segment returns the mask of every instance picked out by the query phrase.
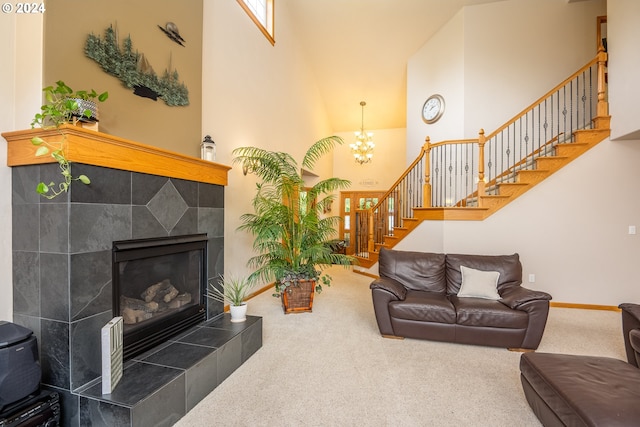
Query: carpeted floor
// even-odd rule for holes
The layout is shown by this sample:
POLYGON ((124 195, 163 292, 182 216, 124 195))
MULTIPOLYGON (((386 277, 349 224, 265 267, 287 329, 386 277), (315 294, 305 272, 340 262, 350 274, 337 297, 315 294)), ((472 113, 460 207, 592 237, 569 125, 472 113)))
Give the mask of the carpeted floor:
MULTIPOLYGON (((368 285, 373 280, 340 267, 330 269, 335 284, 315 297, 313 313, 284 315, 279 301, 266 292, 249 301, 249 314, 263 316, 263 347, 180 421, 176 426, 468 426, 541 426, 525 400, 520 383, 518 366, 520 354, 504 349, 407 339, 399 340, 381 338, 376 324, 368 285)), ((552 308, 544 337, 538 351, 609 356, 625 359, 619 312, 552 308)))

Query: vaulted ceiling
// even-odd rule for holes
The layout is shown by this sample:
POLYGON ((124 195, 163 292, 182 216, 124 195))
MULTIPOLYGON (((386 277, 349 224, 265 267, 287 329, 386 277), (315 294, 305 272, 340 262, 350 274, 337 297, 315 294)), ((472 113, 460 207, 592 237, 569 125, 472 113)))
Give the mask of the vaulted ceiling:
MULTIPOLYGON (((308 61, 316 74, 317 80, 329 117, 333 132, 355 131, 361 127, 361 101, 365 101, 364 124, 366 129, 406 128, 406 72, 408 59, 435 33, 463 7, 503 0, 289 0, 287 4, 308 61)), ((277 25, 276 21, 276 44, 277 40, 277 25)))

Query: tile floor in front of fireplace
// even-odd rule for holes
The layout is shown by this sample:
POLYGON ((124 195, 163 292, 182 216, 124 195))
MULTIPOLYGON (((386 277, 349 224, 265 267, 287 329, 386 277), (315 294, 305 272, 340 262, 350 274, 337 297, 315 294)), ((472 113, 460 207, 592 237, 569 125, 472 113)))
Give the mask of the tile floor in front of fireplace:
POLYGON ((170 426, 183 416, 262 346, 262 317, 247 316, 247 321, 242 323, 231 323, 229 313, 222 317, 205 322, 185 332, 165 343, 126 362, 123 376, 112 394, 102 395, 100 381, 90 385, 78 393, 80 397, 79 419, 80 425, 103 426, 170 426))

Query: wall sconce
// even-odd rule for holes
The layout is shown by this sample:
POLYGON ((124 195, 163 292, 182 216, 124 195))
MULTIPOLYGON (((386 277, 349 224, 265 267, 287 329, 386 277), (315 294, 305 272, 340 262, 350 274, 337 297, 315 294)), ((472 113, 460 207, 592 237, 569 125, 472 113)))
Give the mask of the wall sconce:
POLYGON ((201 144, 201 159, 214 162, 216 161, 216 143, 212 140, 210 135, 206 135, 203 140, 201 144))

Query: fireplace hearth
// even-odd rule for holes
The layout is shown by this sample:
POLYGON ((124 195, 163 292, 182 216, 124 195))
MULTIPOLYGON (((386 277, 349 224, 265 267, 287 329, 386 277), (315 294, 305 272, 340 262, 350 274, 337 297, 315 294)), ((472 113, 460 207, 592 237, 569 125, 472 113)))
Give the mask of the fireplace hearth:
POLYGON ((207 281, 206 267, 207 251, 207 234, 194 234, 177 236, 119 241, 113 242, 113 277, 112 282, 113 316, 123 316, 124 326, 124 360, 128 359, 207 319, 205 300, 207 281))

